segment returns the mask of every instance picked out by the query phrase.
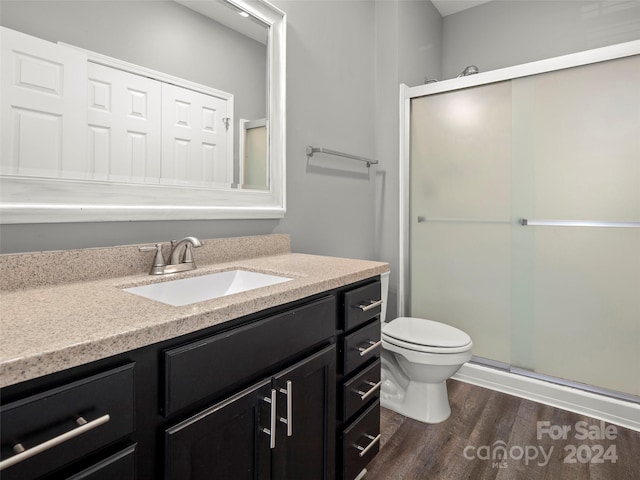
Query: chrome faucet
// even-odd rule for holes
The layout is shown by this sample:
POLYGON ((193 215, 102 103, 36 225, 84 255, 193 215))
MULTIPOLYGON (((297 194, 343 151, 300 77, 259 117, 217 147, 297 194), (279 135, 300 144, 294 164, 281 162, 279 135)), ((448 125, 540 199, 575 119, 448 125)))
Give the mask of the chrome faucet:
POLYGON ((193 256, 192 248, 196 248, 202 246, 202 242, 196 237, 186 237, 178 241, 171 241, 171 250, 168 264, 166 264, 162 252, 162 244, 158 243, 153 247, 140 247, 140 251, 151 251, 155 250, 156 254, 150 271, 150 275, 158 275, 174 273, 197 269, 193 256), (181 250, 184 246, 184 254, 180 256, 181 250))

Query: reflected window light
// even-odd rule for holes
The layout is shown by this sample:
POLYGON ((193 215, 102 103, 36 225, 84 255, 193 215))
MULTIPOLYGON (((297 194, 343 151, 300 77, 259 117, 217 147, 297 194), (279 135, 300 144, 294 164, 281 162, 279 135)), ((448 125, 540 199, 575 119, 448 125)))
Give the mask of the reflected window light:
POLYGON ((449 120, 456 125, 461 126, 470 126, 477 123, 479 112, 478 104, 473 100, 475 99, 463 97, 453 99, 449 104, 447 110, 449 120))

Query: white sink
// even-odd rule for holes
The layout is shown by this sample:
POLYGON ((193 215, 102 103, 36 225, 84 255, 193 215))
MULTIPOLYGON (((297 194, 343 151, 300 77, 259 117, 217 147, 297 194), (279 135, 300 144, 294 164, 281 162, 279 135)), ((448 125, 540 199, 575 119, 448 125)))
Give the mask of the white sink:
POLYGON ((168 281, 142 286, 122 289, 125 291, 153 300, 174 306, 183 306, 232 294, 239 293, 292 280, 291 278, 242 270, 233 270, 199 276, 168 281))

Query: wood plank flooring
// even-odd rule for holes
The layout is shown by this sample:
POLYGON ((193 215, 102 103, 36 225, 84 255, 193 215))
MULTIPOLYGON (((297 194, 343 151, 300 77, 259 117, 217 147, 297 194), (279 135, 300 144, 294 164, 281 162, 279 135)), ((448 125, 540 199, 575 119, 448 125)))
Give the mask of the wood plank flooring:
POLYGON ((366 480, 640 480, 640 433, 591 418, 498 392, 449 379, 448 388, 452 414, 444 423, 430 425, 422 423, 382 408, 380 453, 367 468, 366 480))

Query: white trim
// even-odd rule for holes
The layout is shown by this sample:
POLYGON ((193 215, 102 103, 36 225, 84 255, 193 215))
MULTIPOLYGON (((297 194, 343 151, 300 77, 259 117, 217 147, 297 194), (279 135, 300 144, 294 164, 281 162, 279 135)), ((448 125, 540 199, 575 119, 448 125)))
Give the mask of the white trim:
POLYGON ((628 42, 547 59, 495 70, 480 73, 463 77, 436 82, 409 88, 407 93, 409 98, 414 98, 503 81, 570 68, 626 57, 640 54, 640 40, 628 42))
POLYGON ((409 302, 409 260, 410 194, 410 96, 411 88, 401 83, 399 91, 400 105, 399 110, 399 170, 399 231, 400 235, 399 246, 399 271, 397 312, 399 317, 405 316, 406 307, 409 302))
POLYGON ((472 363, 467 363, 451 378, 464 382, 566 410, 628 428, 640 432, 640 408, 639 404, 585 391, 580 389, 565 386, 472 363))

